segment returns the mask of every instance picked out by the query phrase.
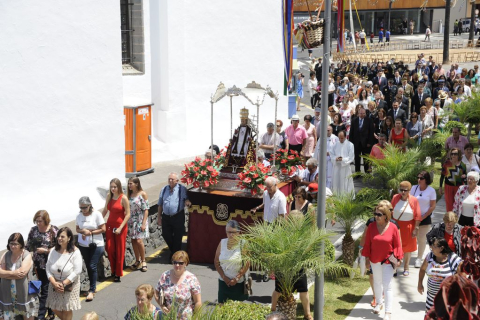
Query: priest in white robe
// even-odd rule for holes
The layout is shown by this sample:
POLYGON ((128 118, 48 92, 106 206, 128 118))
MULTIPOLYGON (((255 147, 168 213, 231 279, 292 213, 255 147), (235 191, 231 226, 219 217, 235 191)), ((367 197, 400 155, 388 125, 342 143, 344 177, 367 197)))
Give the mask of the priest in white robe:
MULTIPOLYGON (((331 125, 327 125, 327 157, 326 180, 326 187, 332 189, 333 169, 333 164, 331 156, 330 156, 333 146, 338 143, 339 139, 336 135, 332 134, 333 130, 331 125)), ((317 143, 316 146, 314 153, 314 158, 320 161, 319 154, 320 150, 320 143, 317 143)))
POLYGON ((351 142, 346 139, 346 135, 344 131, 338 132, 338 137, 339 141, 332 148, 330 154, 333 164, 333 174, 332 189, 334 193, 347 193, 354 192, 354 187, 353 178, 351 177, 352 173, 350 164, 354 161, 354 146, 351 142))

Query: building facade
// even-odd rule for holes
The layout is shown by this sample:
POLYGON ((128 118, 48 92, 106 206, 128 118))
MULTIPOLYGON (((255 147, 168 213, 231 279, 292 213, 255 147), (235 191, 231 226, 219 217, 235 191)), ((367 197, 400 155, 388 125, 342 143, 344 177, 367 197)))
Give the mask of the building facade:
MULTIPOLYGON (((253 81, 283 93, 283 60, 280 3, 245 0, 242 4, 216 0, 207 3, 185 0, 165 1, 149 0, 83 1, 37 2, 19 0, 0 3, 0 38, 2 42, 0 84, 0 105, 2 109, 0 145, 2 152, 3 183, 0 189, 7 206, 4 211, 7 221, 0 225, 0 242, 4 242, 12 232, 19 231, 26 237, 36 211, 43 208, 50 213, 53 224, 59 225, 75 219, 78 212, 78 198, 90 195, 96 209, 101 209, 105 202, 96 188, 108 188, 109 181, 115 177, 125 181, 125 161, 124 106, 152 105, 152 161, 156 162, 201 154, 210 145, 210 98, 221 81, 226 85, 242 87, 253 81)), ((228 144, 230 132, 230 108, 228 99, 224 99, 214 107, 214 142, 220 146, 228 144)), ((260 132, 264 131, 267 122, 273 121, 274 99, 266 99, 260 110, 260 132)), ((244 98, 233 98, 233 124, 238 125, 238 111, 245 106, 254 110, 244 98)), ((285 121, 287 116, 287 99, 280 94, 279 117, 285 121)))

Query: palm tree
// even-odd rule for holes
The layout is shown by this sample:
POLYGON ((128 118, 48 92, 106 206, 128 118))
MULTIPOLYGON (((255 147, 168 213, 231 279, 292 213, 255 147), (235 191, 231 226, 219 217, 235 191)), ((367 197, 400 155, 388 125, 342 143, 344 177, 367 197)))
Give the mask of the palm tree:
POLYGON ((257 223, 244 227, 244 232, 240 237, 245 243, 242 248, 242 257, 245 263, 249 261, 253 268, 261 268, 274 273, 279 284, 281 293, 278 303, 278 311, 282 312, 290 319, 296 319, 296 302, 293 296, 294 284, 300 277, 302 271, 310 270, 316 272, 324 271, 331 274, 338 274, 350 270, 345 265, 326 259, 325 255, 320 252, 321 244, 327 242, 331 234, 317 228, 311 215, 304 216, 290 216, 284 219, 278 219, 276 223, 271 224, 265 223, 257 223))
POLYGON ((458 116, 460 122, 464 123, 468 123, 467 135, 467 139, 470 139, 471 133, 471 128, 472 124, 480 123, 480 92, 472 92, 472 97, 453 106, 453 111, 456 116, 458 116))
POLYGON ((397 189, 401 181, 409 181, 413 183, 417 182, 416 176, 420 171, 425 170, 430 171, 432 165, 427 165, 424 160, 425 155, 420 148, 412 148, 404 151, 392 145, 387 145, 383 151, 385 158, 383 159, 378 159, 369 155, 363 157, 371 163, 372 172, 362 174, 362 175, 366 181, 378 181, 385 185, 388 189, 393 190, 397 189))
POLYGON ((326 211, 330 219, 334 220, 343 227, 344 235, 342 242, 342 246, 343 262, 347 265, 352 266, 354 261, 354 249, 355 251, 354 240, 352 235, 355 225, 358 220, 362 220, 371 214, 373 207, 377 204, 380 199, 376 194, 371 194, 360 197, 354 197, 354 193, 344 193, 340 194, 335 194, 327 200, 326 211))

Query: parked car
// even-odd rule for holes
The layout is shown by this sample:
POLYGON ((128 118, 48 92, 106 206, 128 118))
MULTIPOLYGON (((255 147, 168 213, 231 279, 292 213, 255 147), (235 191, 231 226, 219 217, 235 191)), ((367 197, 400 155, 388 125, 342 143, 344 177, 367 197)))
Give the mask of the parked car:
POLYGON ((469 32, 470 30, 470 22, 471 22, 470 18, 465 18, 458 21, 462 24, 462 28, 463 32, 469 32))

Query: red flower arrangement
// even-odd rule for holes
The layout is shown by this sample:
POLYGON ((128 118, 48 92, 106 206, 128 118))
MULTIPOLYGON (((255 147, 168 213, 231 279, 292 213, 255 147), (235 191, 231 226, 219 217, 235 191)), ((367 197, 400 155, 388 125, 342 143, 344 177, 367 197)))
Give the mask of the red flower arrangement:
POLYGON ((241 189, 250 189, 251 194, 254 195, 261 194, 265 189, 265 181, 268 176, 271 176, 270 168, 266 167, 262 164, 258 164, 257 166, 253 165, 249 167, 245 167, 244 171, 238 174, 240 181, 238 184, 241 189))
POLYGON ((188 185, 192 185, 196 188, 203 187, 209 187, 210 185, 214 185, 218 183, 218 172, 213 166, 212 160, 208 159, 203 160, 196 156, 195 160, 188 164, 185 164, 185 169, 181 173, 182 175, 181 182, 188 185))
POLYGON ((279 149, 276 153, 271 156, 271 163, 275 158, 275 165, 278 166, 279 172, 284 175, 292 175, 296 172, 297 168, 300 169, 304 169, 302 159, 297 151, 292 150, 288 151, 287 149, 279 149))

